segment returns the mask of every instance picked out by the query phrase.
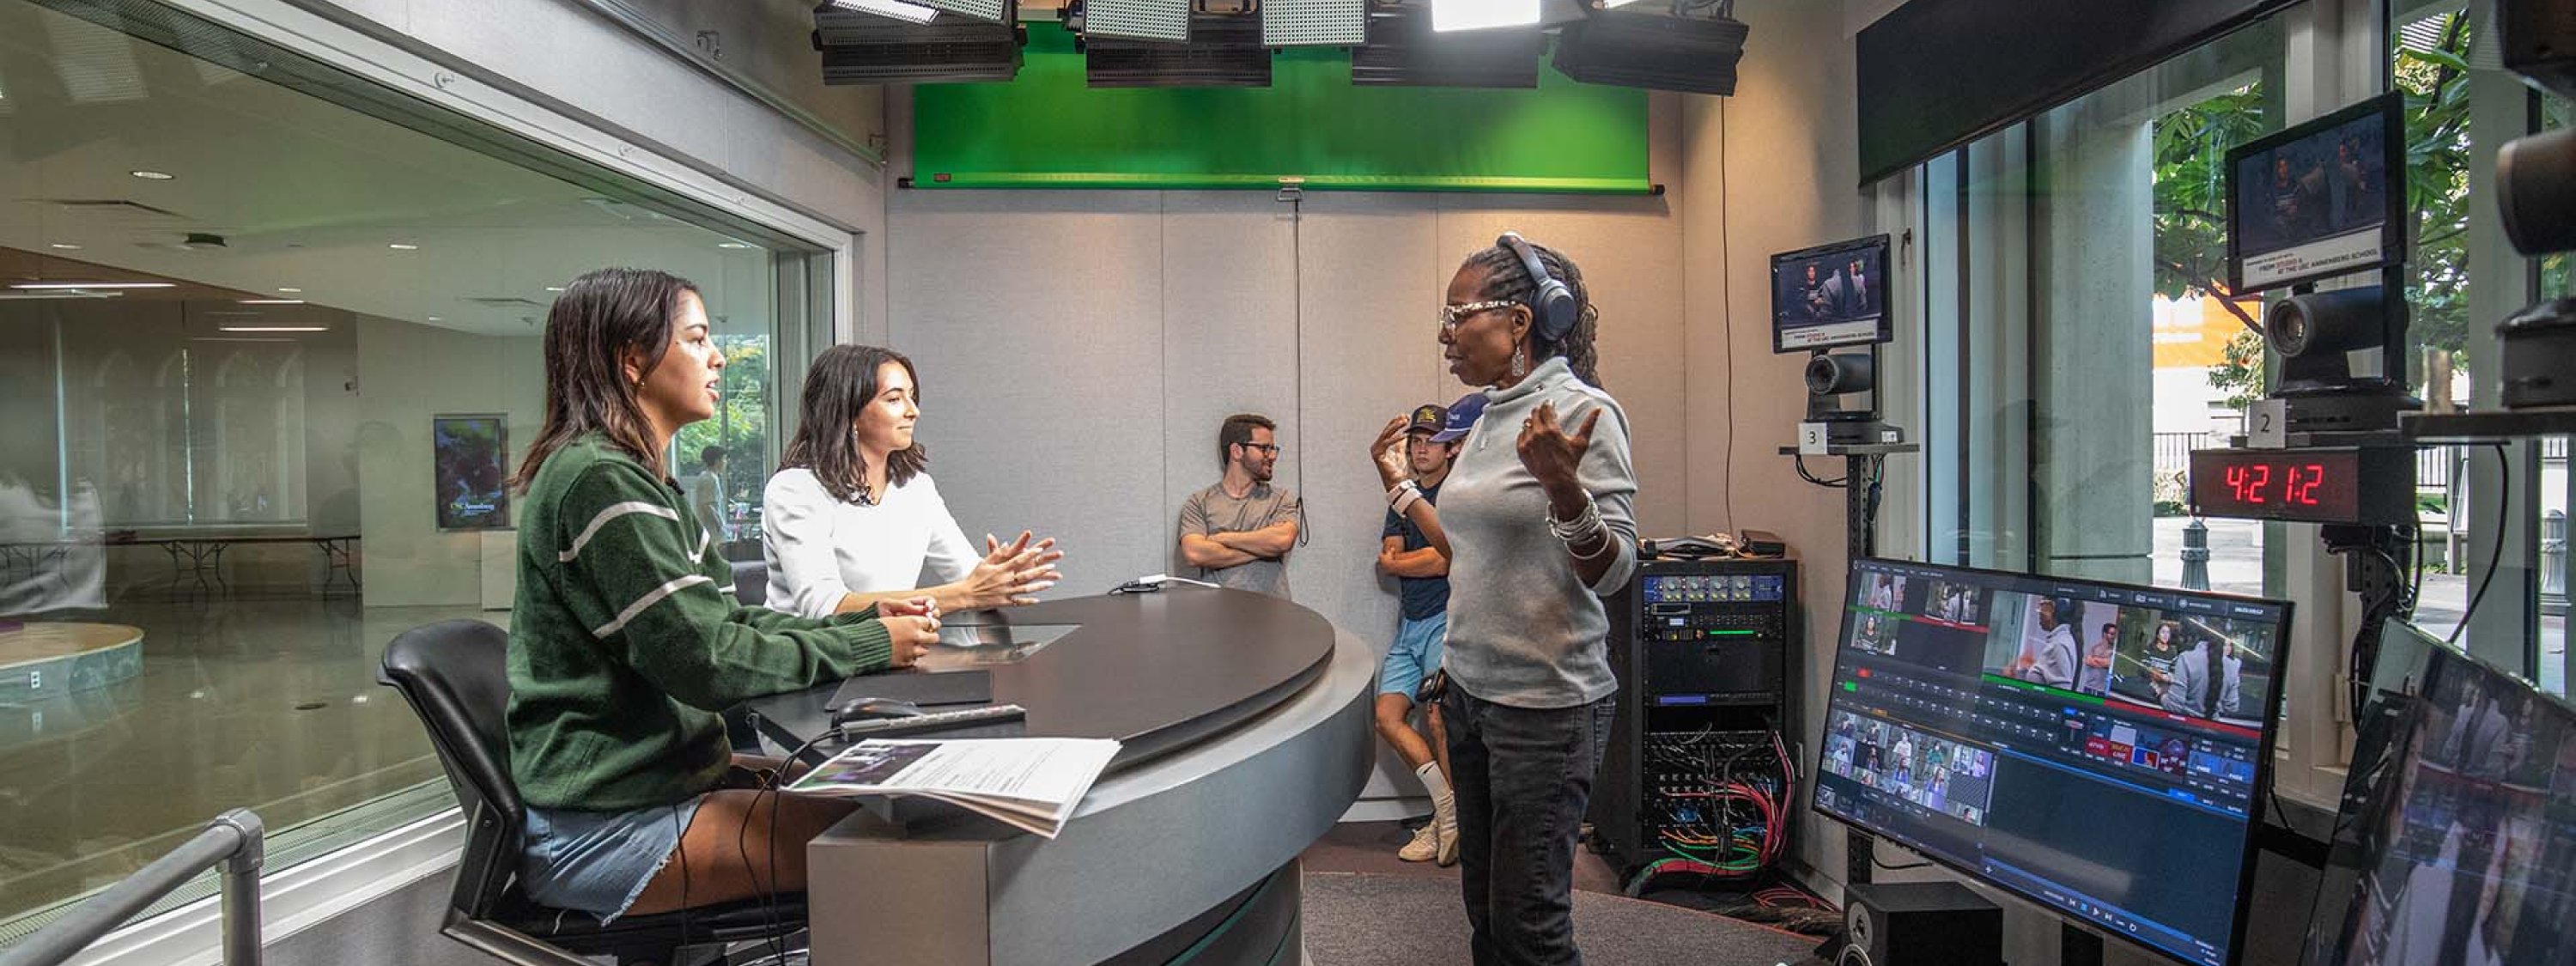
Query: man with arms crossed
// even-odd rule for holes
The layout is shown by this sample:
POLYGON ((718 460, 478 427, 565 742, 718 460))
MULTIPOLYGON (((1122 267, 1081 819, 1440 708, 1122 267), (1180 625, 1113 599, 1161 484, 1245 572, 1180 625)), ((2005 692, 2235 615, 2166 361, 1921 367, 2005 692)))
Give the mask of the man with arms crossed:
POLYGON ((1297 542, 1302 519, 1301 504, 1290 490, 1270 484, 1281 447, 1274 442, 1275 422, 1258 414, 1236 414, 1221 424, 1219 447, 1225 470, 1219 482, 1188 497, 1179 512, 1179 548, 1186 563, 1200 570, 1199 577, 1223 586, 1290 598, 1285 559, 1297 542))

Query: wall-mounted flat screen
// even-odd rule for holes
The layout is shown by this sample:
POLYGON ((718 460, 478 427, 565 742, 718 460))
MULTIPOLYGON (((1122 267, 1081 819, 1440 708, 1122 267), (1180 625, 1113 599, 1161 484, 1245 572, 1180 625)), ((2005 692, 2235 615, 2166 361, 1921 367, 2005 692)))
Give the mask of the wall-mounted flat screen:
POLYGON ((506 529, 510 526, 506 416, 497 414, 433 416, 434 493, 437 528, 443 530, 473 530, 506 529))

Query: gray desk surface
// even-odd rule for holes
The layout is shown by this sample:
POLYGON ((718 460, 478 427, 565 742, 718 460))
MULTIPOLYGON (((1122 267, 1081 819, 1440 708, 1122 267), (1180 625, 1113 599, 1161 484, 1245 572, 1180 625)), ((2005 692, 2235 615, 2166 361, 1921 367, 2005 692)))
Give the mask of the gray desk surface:
MULTIPOLYGON (((1319 677, 1333 654, 1335 630, 1315 612, 1270 596, 1237 590, 1176 586, 1158 593, 1074 598, 1001 611, 952 615, 951 622, 1080 625, 1021 662, 989 666, 993 701, 1020 704, 1029 710, 1020 732, 1031 736, 1117 739, 1124 747, 1111 769, 1126 768, 1182 747, 1267 711, 1319 677)), ((828 725, 826 707, 840 682, 747 702, 768 738, 793 747, 821 734, 828 725)), ((906 679, 923 671, 869 677, 877 696, 903 698, 906 679)))

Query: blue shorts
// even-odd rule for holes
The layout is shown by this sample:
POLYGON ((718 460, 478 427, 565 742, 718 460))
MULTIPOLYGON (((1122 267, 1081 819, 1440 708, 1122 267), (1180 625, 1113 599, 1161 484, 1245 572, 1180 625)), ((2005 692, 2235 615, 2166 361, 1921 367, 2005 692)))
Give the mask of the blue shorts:
POLYGON ((683 833, 705 798, 701 796, 678 803, 623 812, 594 812, 528 808, 521 878, 529 898, 544 906, 590 913, 609 923, 625 912, 677 850, 683 833))
POLYGON ((1402 620, 1395 639, 1382 660, 1377 690, 1378 695, 1399 694, 1413 701, 1424 678, 1440 668, 1447 622, 1444 611, 1427 618, 1402 620))

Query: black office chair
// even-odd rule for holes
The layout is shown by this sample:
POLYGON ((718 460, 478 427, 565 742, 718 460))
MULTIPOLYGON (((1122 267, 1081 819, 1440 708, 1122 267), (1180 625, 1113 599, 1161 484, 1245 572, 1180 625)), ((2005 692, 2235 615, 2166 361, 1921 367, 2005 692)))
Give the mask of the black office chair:
POLYGON ((390 642, 379 681, 399 691, 422 721, 470 824, 442 934, 510 962, 596 966, 582 957, 613 956, 618 963, 675 964, 687 948, 786 938, 805 927, 805 897, 797 895, 661 914, 623 917, 605 926, 590 914, 539 906, 517 884, 526 811, 510 773, 504 719, 509 691, 506 669, 507 632, 480 620, 451 620, 411 629, 390 642))

